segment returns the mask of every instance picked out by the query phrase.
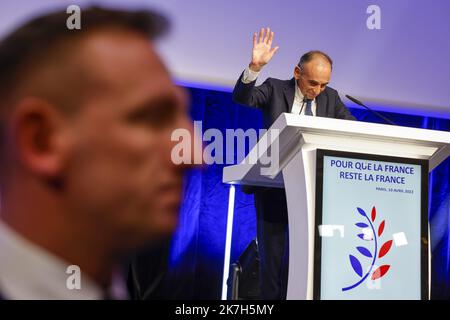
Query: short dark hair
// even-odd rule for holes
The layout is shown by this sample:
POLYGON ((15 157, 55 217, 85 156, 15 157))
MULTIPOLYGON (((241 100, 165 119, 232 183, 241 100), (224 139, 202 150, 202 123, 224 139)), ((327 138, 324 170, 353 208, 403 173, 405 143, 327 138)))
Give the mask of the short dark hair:
POLYGON ((312 50, 302 55, 298 63, 299 68, 301 68, 302 69, 305 64, 311 61, 314 57, 319 56, 320 56, 329 62, 329 63, 332 69, 333 63, 333 62, 331 58, 325 53, 319 50, 312 50))
POLYGON ((169 27, 169 21, 160 14, 150 10, 128 11, 109 9, 94 6, 81 10, 81 29, 68 30, 66 22, 70 15, 64 10, 49 13, 35 18, 27 22, 5 37, 0 43, 0 101, 4 101, 8 96, 21 81, 20 76, 27 73, 29 69, 40 64, 53 52, 58 52, 59 47, 71 41, 85 36, 91 32, 107 28, 114 28, 126 30, 142 34, 150 39, 154 39, 164 33, 169 27))

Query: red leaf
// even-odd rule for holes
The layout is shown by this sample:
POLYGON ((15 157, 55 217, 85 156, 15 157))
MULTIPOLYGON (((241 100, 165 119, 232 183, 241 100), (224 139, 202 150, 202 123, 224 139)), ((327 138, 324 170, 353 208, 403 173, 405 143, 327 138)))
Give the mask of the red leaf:
POLYGON ((372 275, 371 279, 374 280, 375 280, 382 277, 386 274, 390 267, 390 265, 384 265, 376 269, 372 275))
POLYGON ((380 237, 382 234, 384 230, 385 224, 385 220, 383 220, 380 224, 378 230, 378 236, 380 237))
POLYGON ((390 241, 385 242, 381 248, 379 254, 379 258, 380 258, 387 254, 389 251, 392 245, 392 240, 388 240, 390 241))
POLYGON ((372 209, 371 216, 372 222, 374 222, 376 217, 376 210, 375 205, 372 209))

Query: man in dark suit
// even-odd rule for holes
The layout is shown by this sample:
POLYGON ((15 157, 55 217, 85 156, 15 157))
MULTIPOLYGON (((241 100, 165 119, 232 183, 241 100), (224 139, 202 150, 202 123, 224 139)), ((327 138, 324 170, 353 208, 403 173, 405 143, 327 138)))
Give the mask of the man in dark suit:
MULTIPOLYGON (((316 50, 305 53, 300 59, 294 70, 294 77, 289 80, 283 80, 268 78, 261 86, 255 86, 260 70, 272 59, 279 47, 272 47, 274 33, 267 29, 262 28, 258 36, 255 32, 253 39, 252 61, 238 79, 233 92, 233 100, 237 103, 262 109, 264 125, 268 129, 281 113, 287 112, 303 115, 355 120, 353 116, 342 102, 337 91, 327 86, 331 78, 332 60, 326 53, 316 50)), ((261 299, 285 299, 287 286, 288 246, 287 219, 287 209, 285 193, 284 189, 266 188, 258 188, 244 188, 244 192, 254 193, 257 216, 257 236, 260 258, 261 299)))

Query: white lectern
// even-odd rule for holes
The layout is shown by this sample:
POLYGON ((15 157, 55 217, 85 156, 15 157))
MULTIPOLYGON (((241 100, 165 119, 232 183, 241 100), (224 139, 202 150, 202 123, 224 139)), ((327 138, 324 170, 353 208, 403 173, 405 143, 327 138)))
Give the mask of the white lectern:
MULTIPOLYGON (((277 119, 269 130, 271 137, 269 143, 258 142, 241 164, 224 168, 223 183, 261 186, 284 187, 286 191, 289 225, 289 269, 287 299, 307 299, 320 298, 315 291, 321 290, 317 285, 317 273, 319 260, 317 258, 317 241, 320 230, 316 224, 316 203, 322 204, 322 199, 316 199, 316 157, 317 149, 356 153, 377 156, 396 157, 404 159, 418 159, 427 164, 429 172, 450 155, 450 133, 446 132, 327 118, 303 116, 285 113, 277 119), (276 152, 279 165, 269 168, 260 161, 264 156, 267 160, 269 152, 276 152)), ((381 249, 383 233, 385 225, 384 221, 374 232, 380 242, 373 253, 369 252, 361 246, 356 247, 368 260, 375 252, 379 261, 386 252, 387 247, 398 245, 394 256, 402 256, 401 241, 387 243, 381 249)), ((366 270, 359 261, 366 261, 353 253, 344 257, 347 262, 349 255, 351 264, 341 266, 337 262, 332 272, 343 272, 352 267, 348 277, 362 277, 366 270)), ((376 188, 380 197, 397 192, 405 193, 414 191, 400 188, 376 188)), ((387 213, 379 213, 376 218, 373 213, 370 221, 370 208, 366 208, 367 216, 359 218, 368 220, 370 225, 380 222, 387 213)), ((426 291, 429 296, 429 260, 423 270, 427 271, 426 291)), ((353 229, 347 226, 345 238, 353 239, 353 229)), ((405 234, 396 230, 389 230, 395 236, 401 235, 406 242, 405 234)), ((400 266, 391 266, 391 274, 399 273, 400 266)), ((355 216, 351 213, 345 213, 350 219, 357 218, 358 214, 355 207, 355 216)), ((421 208, 427 208, 427 199, 422 198, 421 208)), ((409 246, 416 246, 416 250, 420 250, 421 244, 411 242, 409 246)), ((372 165, 370 157, 365 163, 361 162, 360 166, 372 165)), ((390 176, 400 179, 398 172, 391 171, 390 176)), ((370 179, 368 174, 359 176, 361 180, 370 179)), ((363 236, 361 232, 359 240, 374 240, 363 236)), ((345 173, 338 182, 344 184, 349 182, 343 178, 345 173)), ((367 223, 356 221, 357 225, 367 227, 367 223)), ((378 175, 374 164, 373 178, 378 175)), ((386 224, 386 228, 393 226, 394 222, 386 224)), ((422 245, 430 242, 422 238, 422 245)), ((335 243, 341 241, 338 234, 335 243)), ((341 172, 352 170, 340 168, 341 172)), ((372 271, 378 266, 372 264, 372 271)), ((422 299, 424 290, 422 281, 422 299)), ((427 215, 422 210, 420 215, 427 215)), ((387 255, 384 260, 390 261, 387 255)), ((372 246, 373 242, 364 247, 372 246)), ((399 218, 392 215, 392 219, 399 218)), ((349 252, 355 248, 348 248, 349 252)), ((383 299, 382 295, 376 298, 383 299)))

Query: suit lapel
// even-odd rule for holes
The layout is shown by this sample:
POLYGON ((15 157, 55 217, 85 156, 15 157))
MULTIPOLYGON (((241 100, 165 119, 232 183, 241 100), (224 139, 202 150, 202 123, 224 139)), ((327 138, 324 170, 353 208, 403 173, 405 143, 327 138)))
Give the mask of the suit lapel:
POLYGON ((285 112, 287 112, 289 113, 294 102, 295 90, 295 78, 293 78, 288 82, 287 82, 284 88, 284 96, 286 104, 285 107, 285 112))
MULTIPOLYGON (((284 87, 283 91, 285 100, 285 111, 283 112, 290 112, 292 106, 294 102, 295 92, 295 78, 292 78, 292 79, 288 81, 284 87)), ((316 97, 317 108, 316 111, 316 116, 323 117, 327 117, 327 100, 328 100, 327 96, 324 91, 321 94, 316 97)))
POLYGON ((322 117, 326 117, 327 116, 326 111, 327 101, 327 97, 325 93, 326 92, 323 92, 317 96, 316 99, 316 116, 322 117))

